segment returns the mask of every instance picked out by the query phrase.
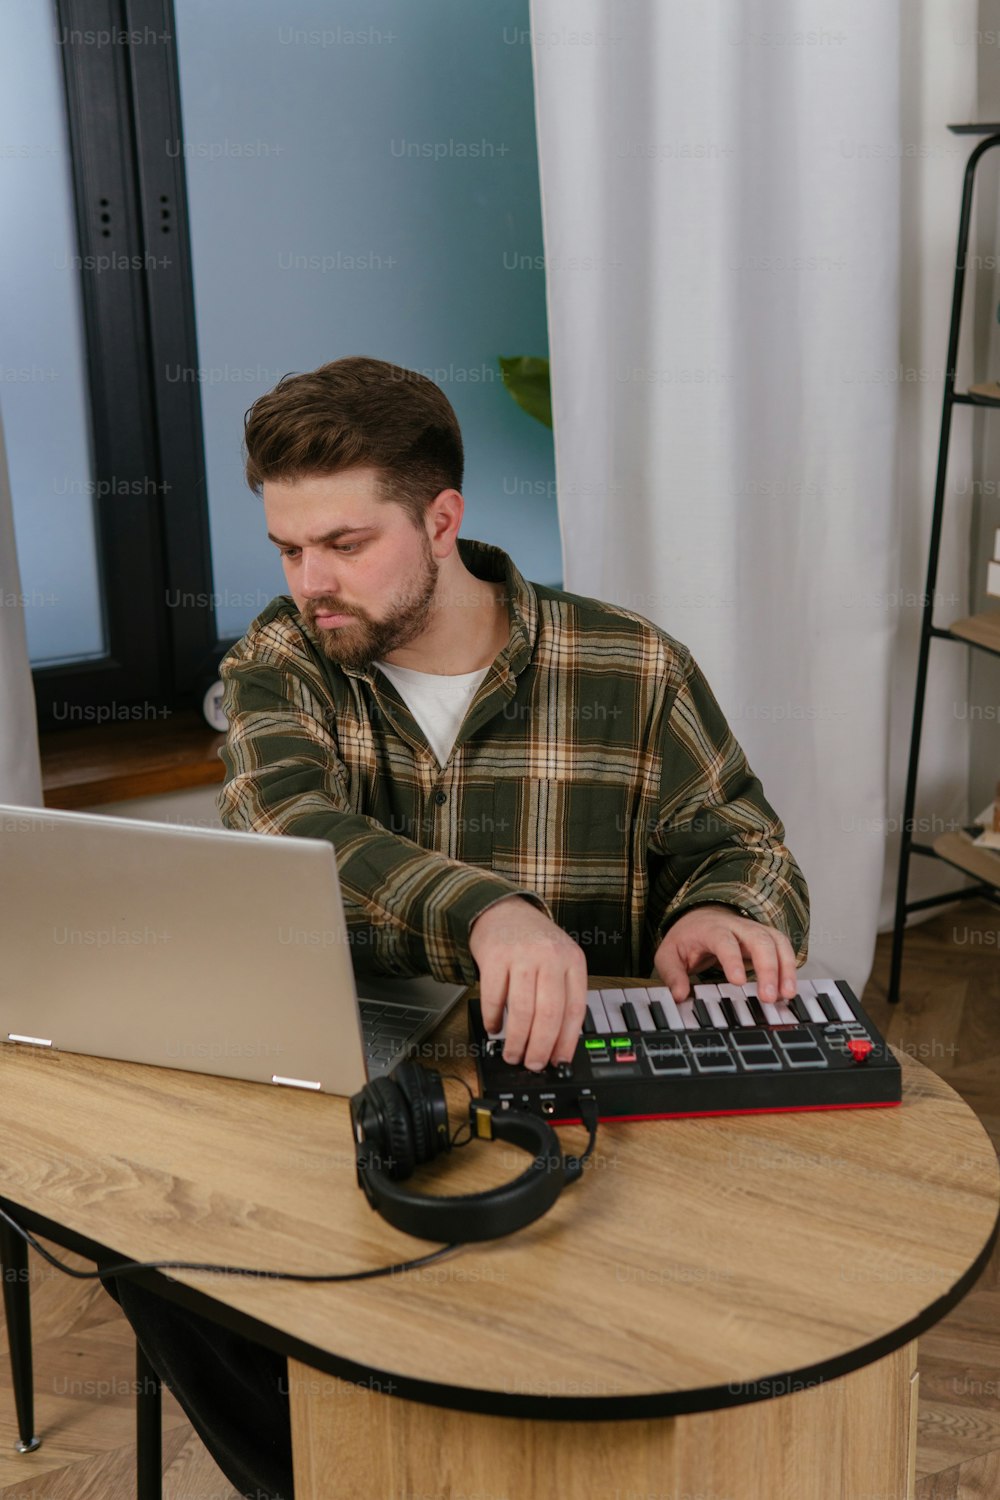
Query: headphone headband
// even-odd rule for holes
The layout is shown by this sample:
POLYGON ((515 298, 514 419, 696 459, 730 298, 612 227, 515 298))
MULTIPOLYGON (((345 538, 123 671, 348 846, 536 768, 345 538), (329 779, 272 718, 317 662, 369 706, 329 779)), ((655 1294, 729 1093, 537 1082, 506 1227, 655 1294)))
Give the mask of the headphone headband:
POLYGON ((358 1152, 358 1175, 370 1203, 395 1227, 418 1238, 444 1242, 489 1240, 516 1231, 542 1215, 557 1199, 567 1179, 562 1149, 553 1129, 544 1121, 527 1114, 504 1111, 481 1100, 472 1100, 469 1120, 475 1132, 485 1112, 491 1121, 490 1137, 531 1153, 535 1158, 519 1176, 498 1187, 464 1195, 432 1196, 409 1190, 391 1177, 376 1146, 366 1144, 358 1152))
POLYGON ((546 1121, 528 1113, 504 1109, 492 1101, 473 1098, 468 1109, 472 1136, 502 1141, 530 1154, 534 1159, 518 1177, 495 1188, 469 1194, 446 1196, 423 1194, 401 1185, 416 1166, 449 1149, 443 1088, 439 1073, 406 1061, 385 1078, 375 1079, 351 1099, 358 1181, 371 1205, 395 1228, 419 1238, 445 1243, 480 1241, 503 1236, 529 1224, 552 1207, 565 1184, 581 1176, 582 1161, 564 1155, 554 1130, 546 1121))

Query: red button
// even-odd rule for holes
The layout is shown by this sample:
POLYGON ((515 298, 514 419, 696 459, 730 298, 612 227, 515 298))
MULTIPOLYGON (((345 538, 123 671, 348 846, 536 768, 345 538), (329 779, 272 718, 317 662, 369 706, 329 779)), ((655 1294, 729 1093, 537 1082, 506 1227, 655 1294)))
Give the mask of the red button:
POLYGON ((870 1040, 859 1038, 850 1038, 847 1043, 847 1047, 856 1062, 863 1063, 872 1051, 873 1045, 870 1040))

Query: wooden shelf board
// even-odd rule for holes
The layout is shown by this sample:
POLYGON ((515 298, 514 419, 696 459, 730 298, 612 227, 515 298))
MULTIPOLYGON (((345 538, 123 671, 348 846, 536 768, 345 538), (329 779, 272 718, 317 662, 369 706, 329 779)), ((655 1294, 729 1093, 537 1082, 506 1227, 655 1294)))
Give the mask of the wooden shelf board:
POLYGON ((99 804, 222 782, 226 771, 218 755, 226 735, 212 731, 198 712, 175 713, 167 720, 137 721, 42 733, 39 737, 45 806, 73 810, 99 804))
POLYGON ((985 405, 1000 405, 1000 382, 996 381, 975 383, 968 387, 967 394, 971 400, 978 404, 985 405))
POLYGON ((943 833, 933 841, 934 852, 941 859, 977 879, 1000 889, 1000 853, 974 844, 971 837, 963 831, 943 833))
POLYGON ((1000 609, 985 611, 973 616, 957 620, 946 627, 951 634, 994 652, 1000 653, 1000 609))

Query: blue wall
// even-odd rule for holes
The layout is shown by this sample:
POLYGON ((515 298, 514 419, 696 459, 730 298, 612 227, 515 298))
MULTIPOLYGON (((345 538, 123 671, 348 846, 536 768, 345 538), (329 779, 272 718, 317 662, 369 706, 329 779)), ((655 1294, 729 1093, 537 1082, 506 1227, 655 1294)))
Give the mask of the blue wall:
POLYGON ((29 656, 36 663, 103 653, 105 640, 99 590, 79 268, 60 56, 52 6, 39 0, 6 0, 0 51, 0 393, 29 656))
MULTIPOLYGON (((527 0, 329 0, 175 0, 185 142, 164 140, 165 153, 184 152, 191 208, 199 366, 168 377, 197 381, 203 398, 217 619, 223 634, 236 635, 284 584, 276 553, 264 537, 262 506, 242 483, 242 413, 283 375, 347 354, 368 354, 425 371, 442 386, 458 413, 467 447, 465 533, 506 547, 528 578, 558 583, 561 570, 551 434, 517 408, 500 383, 496 355, 548 352, 527 0)), ((9 0, 0 65, 0 317, 3 340, 0 386, 30 653, 36 663, 102 651, 79 287, 57 29, 48 0, 9 0)))
POLYGON ((262 505, 243 485, 241 455, 243 411, 282 375, 349 354, 367 354, 423 371, 440 384, 456 409, 467 448, 464 534, 503 545, 530 579, 558 583, 561 571, 551 434, 517 407, 501 384, 496 355, 548 353, 527 0, 372 0, 320 5, 291 0, 175 0, 185 143, 165 142, 167 151, 184 151, 190 205, 199 350, 198 372, 173 372, 171 378, 198 378, 202 389, 218 619, 222 634, 238 634, 268 599, 285 588, 276 553, 264 537, 262 505))

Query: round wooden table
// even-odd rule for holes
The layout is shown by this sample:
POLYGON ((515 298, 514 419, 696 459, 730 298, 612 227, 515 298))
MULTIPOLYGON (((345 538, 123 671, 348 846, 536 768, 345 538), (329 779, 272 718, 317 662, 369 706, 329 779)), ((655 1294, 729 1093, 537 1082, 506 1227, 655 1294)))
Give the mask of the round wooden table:
MULTIPOLYGON (((904 1097, 901 1107, 603 1124, 588 1169, 541 1221, 508 1238, 463 1249, 428 1267, 380 1280, 317 1287, 192 1273, 143 1274, 147 1285, 288 1354, 297 1498, 380 1497, 660 1497, 664 1500, 901 1500, 912 1492, 917 1335, 958 1302, 986 1263, 997 1228, 1000 1172, 987 1132, 954 1091, 920 1063, 903 1055, 904 1097)), ((357 1188, 347 1100, 167 1070, 0 1047, 0 1106, 5 1140, 0 1195, 25 1221, 82 1251, 142 1260, 172 1257, 310 1272, 354 1270, 415 1256, 431 1248, 386 1226, 357 1188)), ((476 1142, 414 1176, 432 1191, 476 1190, 520 1173, 527 1158, 510 1147, 476 1142)), ((424 1048, 424 1062, 473 1078, 462 1006, 424 1048)), ((559 1130, 567 1149, 581 1150, 587 1135, 579 1126, 559 1130)), ((465 1090, 447 1085, 456 1119, 465 1090)))

